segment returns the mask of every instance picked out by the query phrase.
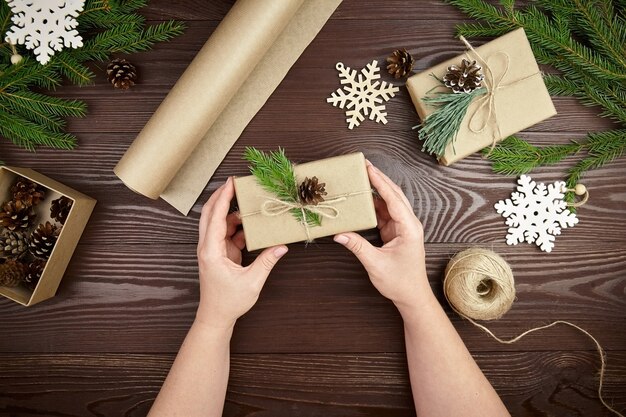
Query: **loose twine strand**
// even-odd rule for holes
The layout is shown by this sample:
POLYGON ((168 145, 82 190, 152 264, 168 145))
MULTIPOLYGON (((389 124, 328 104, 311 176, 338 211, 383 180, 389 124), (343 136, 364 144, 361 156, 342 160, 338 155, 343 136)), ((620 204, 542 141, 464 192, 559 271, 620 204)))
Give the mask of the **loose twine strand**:
POLYGON ((333 198, 324 200, 321 204, 304 204, 298 201, 287 201, 272 197, 265 197, 265 201, 262 204, 260 210, 240 215, 241 218, 261 214, 265 216, 272 217, 279 216, 288 212, 294 209, 300 210, 302 216, 301 223, 305 231, 307 242, 311 242, 310 227, 307 218, 307 211, 317 214, 325 218, 334 219, 338 217, 340 213, 335 204, 345 201, 349 197, 364 194, 372 194, 372 189, 361 191, 346 193, 335 196, 333 198))
POLYGON ((511 344, 515 343, 529 334, 541 330, 547 329, 560 324, 569 326, 581 332, 593 341, 600 358, 601 365, 599 375, 598 396, 602 404, 609 410, 619 417, 625 416, 610 406, 603 397, 602 392, 606 368, 606 354, 597 339, 584 329, 569 321, 557 320, 549 324, 532 328, 511 339, 503 339, 497 336, 489 329, 474 320, 490 320, 499 318, 509 310, 515 298, 515 291, 513 273, 507 262, 495 252, 481 248, 470 248, 455 255, 450 261, 446 269, 443 282, 445 296, 451 306, 458 314, 502 344, 511 344))
POLYGON ((493 128, 492 143, 489 151, 485 157, 489 156, 495 147, 502 135, 497 120, 495 96, 498 90, 517 84, 537 75, 541 75, 540 71, 531 74, 504 85, 503 81, 509 71, 510 65, 510 56, 504 52, 499 51, 491 55, 486 59, 483 58, 464 36, 460 36, 460 40, 465 44, 469 52, 471 52, 486 70, 488 76, 485 79, 485 86, 487 93, 479 98, 476 102, 480 103, 473 111, 468 124, 468 129, 474 133, 482 133, 490 124, 493 128), (493 70, 488 61, 497 56, 503 56, 505 60, 505 67, 499 78, 496 78, 493 70), (478 128, 473 127, 475 119, 483 111, 487 110, 487 116, 479 126, 478 128))

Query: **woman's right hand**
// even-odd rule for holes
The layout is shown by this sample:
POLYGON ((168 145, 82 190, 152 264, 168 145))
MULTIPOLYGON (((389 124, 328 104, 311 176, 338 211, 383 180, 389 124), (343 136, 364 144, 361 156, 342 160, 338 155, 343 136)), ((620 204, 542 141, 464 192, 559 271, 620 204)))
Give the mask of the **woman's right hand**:
POLYGON ((414 306, 423 301, 432 298, 432 292, 429 285, 425 266, 425 256, 422 225, 413 212, 411 205, 401 189, 384 174, 366 160, 369 179, 381 198, 375 198, 375 204, 379 230, 384 245, 380 248, 372 245, 364 238, 356 233, 342 233, 335 236, 334 240, 353 252, 365 268, 371 281, 381 294, 391 300, 401 312, 407 307, 414 306))

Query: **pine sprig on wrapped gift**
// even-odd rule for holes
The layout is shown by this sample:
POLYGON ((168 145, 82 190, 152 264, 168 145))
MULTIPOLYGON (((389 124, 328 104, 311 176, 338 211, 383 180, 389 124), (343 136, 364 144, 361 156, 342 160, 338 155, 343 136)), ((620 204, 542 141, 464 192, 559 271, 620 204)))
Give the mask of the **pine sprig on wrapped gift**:
POLYGON ((443 155, 445 149, 449 143, 454 143, 458 131, 470 105, 475 97, 485 94, 486 90, 482 87, 467 93, 438 92, 422 99, 427 105, 438 108, 421 122, 418 138, 423 141, 423 151, 439 156, 443 155))
MULTIPOLYGON (((578 98, 583 105, 599 107, 599 116, 609 118, 619 123, 623 127, 609 131, 589 133, 586 139, 575 144, 555 145, 540 148, 523 144, 521 139, 511 138, 502 141, 490 154, 494 171, 511 175, 528 172, 538 166, 556 163, 568 156, 584 151, 586 156, 569 170, 566 184, 572 189, 587 170, 601 167, 622 156, 626 151, 626 95, 626 16, 618 11, 625 9, 623 2, 560 0, 538 0, 525 8, 515 9, 513 0, 502 1, 503 7, 498 7, 481 0, 446 0, 479 22, 462 24, 457 27, 458 34, 467 37, 490 37, 499 36, 518 27, 524 28, 538 62, 555 68, 561 73, 546 75, 544 79, 550 93, 559 96, 572 96, 578 98)), ((570 192, 567 198, 573 198, 570 192)))
MULTIPOLYGON (((77 143, 75 136, 65 132, 65 117, 84 117, 86 113, 86 104, 78 100, 69 100, 51 96, 37 88, 52 89, 60 85, 64 77, 76 85, 85 85, 91 83, 96 74, 85 64, 90 61, 107 61, 111 54, 125 54, 149 50, 155 43, 166 41, 182 33, 185 27, 181 22, 172 21, 146 26, 144 17, 136 12, 147 4, 146 0, 113 1, 107 0, 87 0, 84 9, 77 18, 79 31, 84 41, 83 47, 76 49, 66 49, 55 54, 46 65, 41 65, 24 50, 19 51, 23 58, 19 64, 9 65, 13 52, 9 43, 0 43, 0 135, 12 141, 15 145, 31 150, 44 146, 63 149, 73 149, 77 143)), ((0 0, 0 34, 6 33, 11 23, 11 12, 7 3, 0 0)))
MULTIPOLYGON (((250 171, 256 178, 259 184, 267 191, 271 193, 281 200, 299 204, 299 190, 294 171, 292 162, 287 158, 282 147, 277 151, 273 151, 265 153, 253 147, 246 147, 243 159, 250 163, 250 171)), ((305 209, 307 223, 311 226, 317 226, 321 225, 321 217, 317 214, 305 209)), ((291 212, 299 221, 303 221, 302 211, 298 209, 292 209, 291 212)))

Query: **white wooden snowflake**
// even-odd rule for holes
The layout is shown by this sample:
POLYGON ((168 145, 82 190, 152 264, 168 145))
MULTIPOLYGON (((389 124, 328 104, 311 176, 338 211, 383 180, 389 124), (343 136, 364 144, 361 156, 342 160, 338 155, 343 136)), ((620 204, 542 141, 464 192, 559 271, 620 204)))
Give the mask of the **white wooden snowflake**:
POLYGON ((85 0, 6 0, 13 14, 12 20, 14 24, 6 34, 6 41, 15 44, 23 44, 36 55, 36 59, 42 64, 46 64, 54 53, 61 50, 65 47, 77 48, 83 46, 82 38, 76 29, 78 25, 76 18, 83 9, 85 0))
POLYGON ((510 199, 502 200, 495 204, 496 211, 506 218, 506 223, 509 227, 506 242, 510 245, 515 245, 523 241, 536 244, 542 251, 551 252, 554 246, 555 236, 560 234, 562 229, 573 226, 579 222, 575 214, 570 212, 564 199, 565 183, 560 180, 547 186, 542 183, 538 184, 528 176, 522 175, 518 180, 517 191, 512 193, 510 199))
POLYGON ((359 125, 367 115, 370 120, 385 124, 387 123, 385 107, 382 103, 388 100, 392 97, 399 91, 398 87, 384 81, 377 81, 380 77, 379 71, 380 71, 377 60, 374 60, 360 71, 357 78, 357 71, 345 66, 340 62, 336 64, 336 68, 339 72, 341 80, 342 87, 333 92, 327 101, 335 106, 346 110, 347 121, 349 130, 359 125))

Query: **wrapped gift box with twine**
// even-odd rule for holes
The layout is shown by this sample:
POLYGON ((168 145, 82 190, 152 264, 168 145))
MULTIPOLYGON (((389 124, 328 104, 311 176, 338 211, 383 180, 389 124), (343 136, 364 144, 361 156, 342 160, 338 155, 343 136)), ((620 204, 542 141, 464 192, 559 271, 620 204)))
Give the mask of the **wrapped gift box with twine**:
POLYGON ((437 109, 425 102, 423 98, 430 97, 437 93, 448 90, 440 81, 450 66, 460 64, 463 58, 477 63, 483 68, 485 93, 472 101, 462 121, 455 138, 446 147, 444 153, 438 156, 441 165, 449 165, 467 156, 557 114, 545 85, 540 71, 523 28, 519 28, 484 45, 474 48, 465 41, 469 49, 463 54, 451 59, 409 78, 406 84, 414 105, 422 122, 437 109))
POLYGON ((366 169, 365 159, 362 153, 354 153, 306 163, 293 165, 297 184, 301 184, 307 178, 316 177, 325 187, 324 200, 315 205, 295 202, 282 201, 259 184, 255 175, 235 178, 234 182, 238 204, 246 237, 246 247, 250 251, 276 245, 310 240, 343 232, 364 230, 376 227, 377 223, 371 187, 366 169), (294 216, 294 210, 302 212, 308 211, 318 214, 321 220, 321 225, 310 225, 294 216))

